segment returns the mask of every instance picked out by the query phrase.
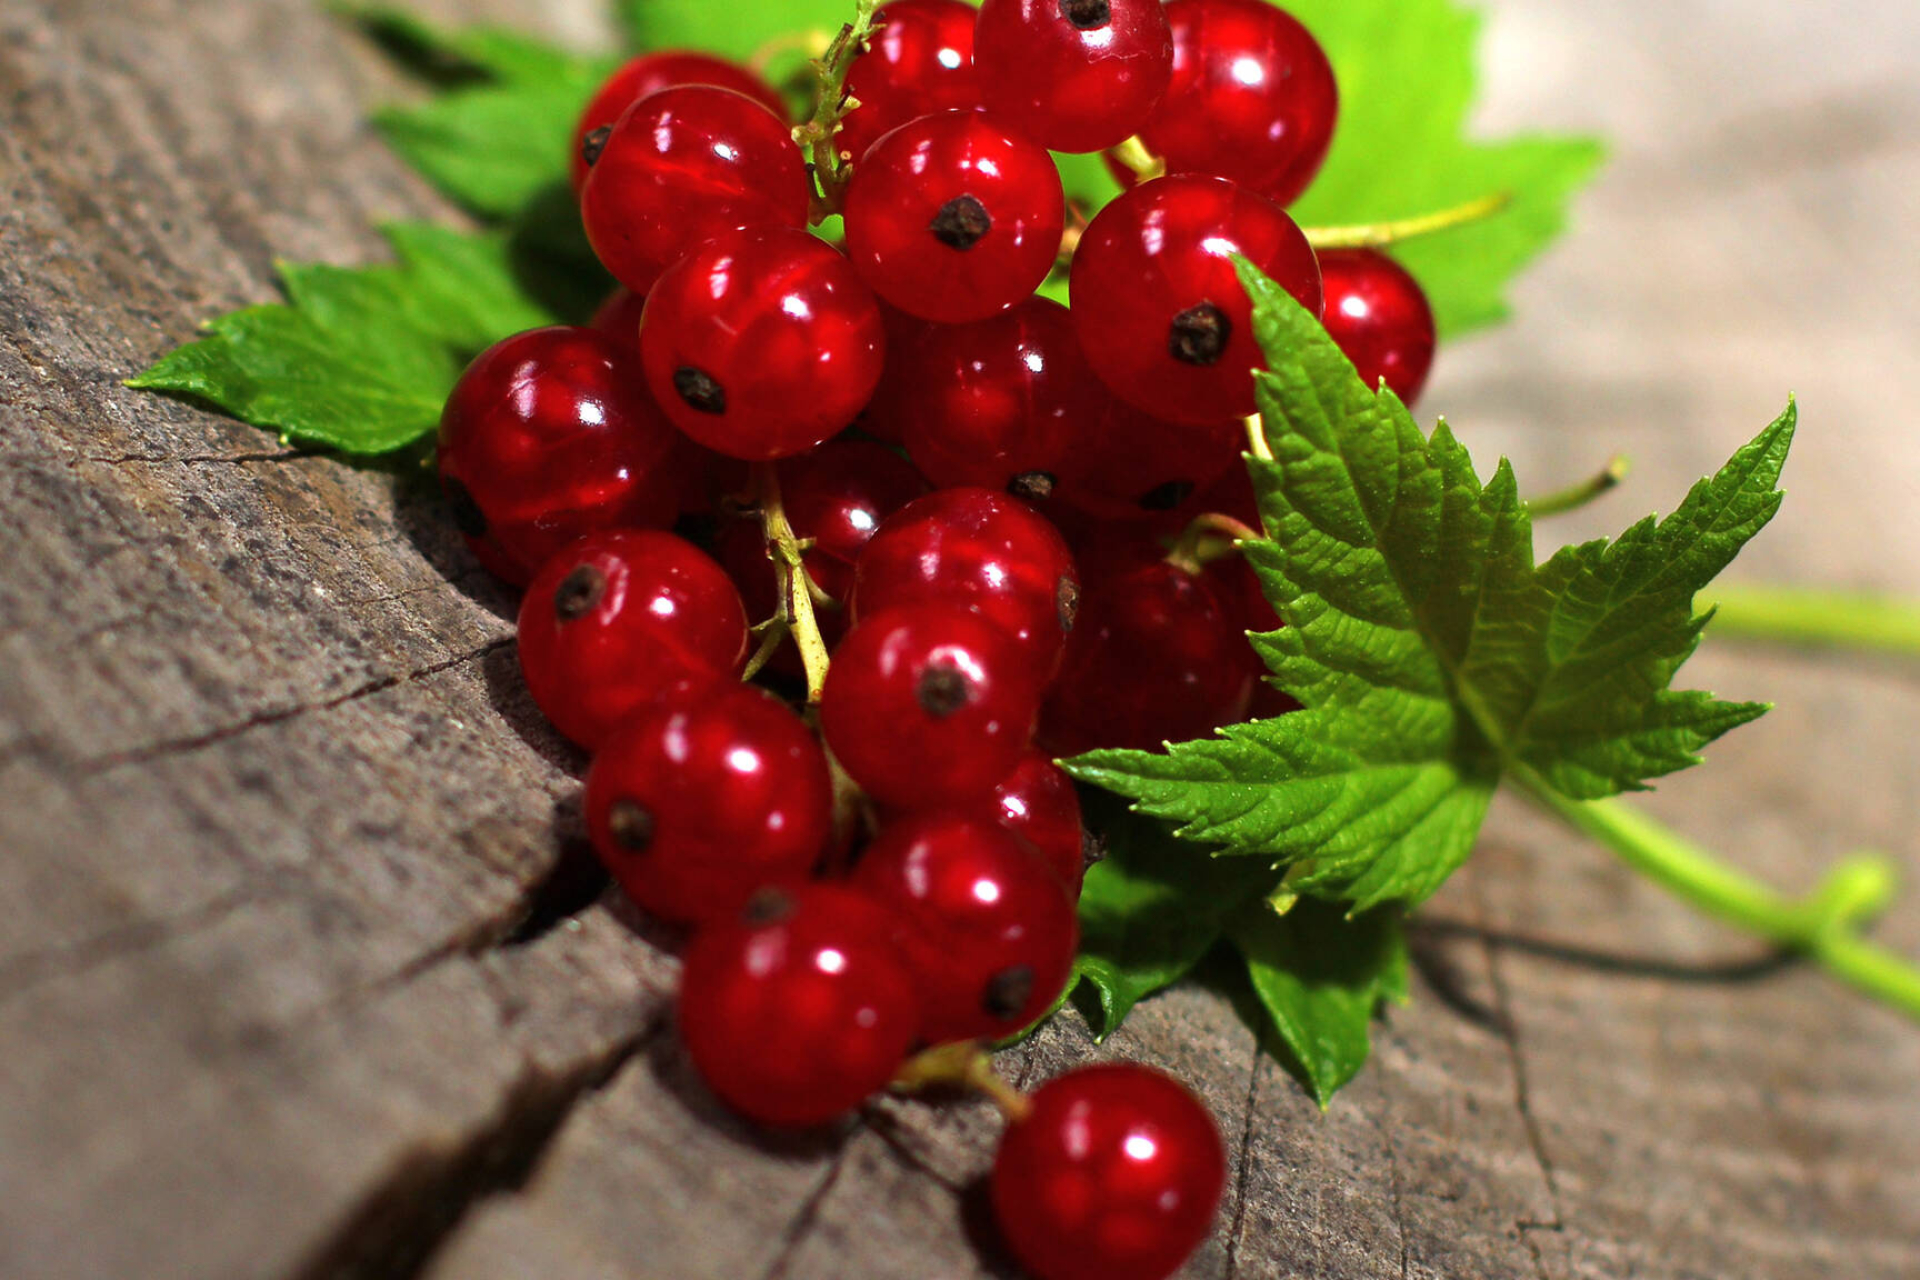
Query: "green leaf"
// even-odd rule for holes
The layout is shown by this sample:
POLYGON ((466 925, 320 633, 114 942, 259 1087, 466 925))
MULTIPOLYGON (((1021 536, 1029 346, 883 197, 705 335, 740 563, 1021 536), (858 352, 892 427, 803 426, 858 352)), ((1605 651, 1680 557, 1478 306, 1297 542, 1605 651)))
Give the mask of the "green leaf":
POLYGON ((505 235, 467 235, 422 223, 387 227, 399 264, 357 269, 283 263, 280 271, 290 304, 254 307, 222 317, 207 325, 209 336, 169 354, 127 385, 203 400, 259 426, 278 429, 287 440, 358 454, 380 454, 403 447, 433 430, 463 361, 499 336, 552 322, 554 317, 523 294, 515 279, 505 235))
POLYGON ((1264 901, 1242 911, 1231 924, 1231 939, 1243 955, 1254 991, 1285 1047, 1289 1066, 1325 1110, 1334 1094, 1357 1074, 1370 1053, 1370 1026, 1383 999, 1405 1004, 1409 998, 1409 957, 1398 913, 1388 908, 1348 919, 1336 906, 1303 898, 1282 915, 1264 901))
POLYGON ((1255 302, 1255 332, 1272 371, 1257 375, 1257 395, 1273 460, 1249 460, 1266 535, 1244 550, 1287 628, 1254 639, 1277 683, 1304 704, 1300 713, 1226 729, 1216 738, 1172 746, 1166 754, 1102 750, 1067 763, 1074 775, 1134 799, 1141 811, 1179 823, 1178 835, 1287 867, 1289 889, 1350 901, 1359 909, 1428 897, 1469 854, 1498 780, 1510 771, 1579 799, 1614 794, 1695 762, 1705 744, 1766 708, 1667 688, 1702 633, 1692 599, 1771 518, 1796 416, 1792 406, 1664 521, 1642 520, 1617 541, 1572 546, 1535 568, 1530 519, 1504 461, 1485 485, 1444 422, 1426 438, 1391 390, 1369 391, 1319 324, 1281 289, 1242 263, 1242 278, 1255 302))
POLYGON ((708 0, 620 0, 619 15, 633 46, 647 50, 677 48, 695 49, 744 61, 769 42, 812 31, 832 36, 853 14, 853 0, 736 0, 723 4, 708 0))
POLYGON ((1081 951, 1077 969, 1095 988, 1100 1014, 1095 1034, 1102 1039, 1113 1032, 1139 1000, 1183 978, 1221 936, 1225 920, 1248 901, 1260 898, 1273 889, 1278 877, 1271 869, 1244 860, 1208 859, 1173 837, 1163 823, 1128 812, 1113 796, 1088 796, 1087 821, 1105 837, 1105 858, 1088 870, 1080 899, 1081 951))
POLYGON ((1396 245, 1392 253, 1421 281, 1434 306, 1443 338, 1496 322, 1508 313, 1503 293, 1509 281, 1563 229, 1570 197, 1591 178, 1604 153, 1594 139, 1531 136, 1489 142, 1469 137, 1469 114, 1475 92, 1474 51, 1480 20, 1450 0, 1288 0, 1284 6, 1316 34, 1334 65, 1340 96, 1340 113, 1329 158, 1317 179, 1291 211, 1303 226, 1364 224, 1429 213, 1502 192, 1512 195, 1512 205, 1488 220, 1396 245))

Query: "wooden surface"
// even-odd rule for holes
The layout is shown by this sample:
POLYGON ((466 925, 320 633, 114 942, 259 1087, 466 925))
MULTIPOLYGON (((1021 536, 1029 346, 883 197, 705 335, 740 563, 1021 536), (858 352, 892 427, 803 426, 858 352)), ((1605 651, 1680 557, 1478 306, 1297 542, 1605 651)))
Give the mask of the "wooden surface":
MULTIPOLYGON (((466 560, 420 479, 291 454, 255 430, 118 386, 211 313, 269 297, 275 256, 357 262, 375 254, 374 220, 442 210, 368 132, 363 113, 403 86, 306 0, 0 0, 0 1068, 0 1275, 10 1280, 374 1276, 840 1280, 1011 1275, 979 1228, 977 1187, 997 1125, 983 1108, 881 1104, 840 1138, 771 1143, 725 1120, 690 1082, 666 1029, 673 966, 623 911, 573 895, 575 757, 544 730, 517 686, 505 596, 466 560)), ((1147 1057, 1193 1080, 1230 1134, 1234 1173, 1216 1233, 1188 1277, 1600 1277, 1896 1280, 1920 1272, 1920 1030, 1692 916, 1550 824, 1501 808, 1478 858, 1428 913, 1415 1005, 1391 1015, 1368 1073, 1322 1118, 1214 995, 1185 989, 1151 1002, 1102 1050, 1067 1016, 1006 1063, 1024 1081, 1097 1056, 1147 1057)), ((1447 354, 1425 409, 1446 412, 1484 461, 1504 450, 1537 488, 1576 478, 1622 448, 1640 463, 1632 485, 1563 528, 1572 537, 1666 507, 1798 391, 1805 411, 1786 512, 1740 572, 1920 591, 1920 249, 1912 236, 1920 181, 1920 30, 1903 0, 1824 5, 1497 0, 1491 6, 1489 124, 1602 129, 1618 156, 1563 248, 1520 289, 1518 325, 1447 354)), ((1920 870, 1920 691, 1911 667, 1709 649, 1691 675, 1729 695, 1772 697, 1780 708, 1653 799, 1654 810, 1781 884, 1808 885, 1825 858, 1874 843, 1920 870)), ((596 34, 591 4, 442 0, 433 9, 547 23, 572 39, 596 34)), ((1920 954, 1920 900, 1908 899, 1882 934, 1920 954)))

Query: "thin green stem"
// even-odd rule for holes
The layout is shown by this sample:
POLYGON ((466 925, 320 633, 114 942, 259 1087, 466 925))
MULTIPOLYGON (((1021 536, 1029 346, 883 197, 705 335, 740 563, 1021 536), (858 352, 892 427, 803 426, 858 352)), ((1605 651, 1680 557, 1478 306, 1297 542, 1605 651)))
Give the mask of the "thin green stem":
POLYGON ((1601 471, 1569 487, 1526 501, 1529 514, 1535 518, 1543 518, 1566 513, 1584 506, 1618 486, 1627 476, 1631 468, 1630 460, 1625 454, 1615 454, 1601 471))
POLYGON ((1108 151, 1109 156, 1132 173, 1138 181, 1147 181, 1163 176, 1166 172, 1166 165, 1163 159, 1153 153, 1139 136, 1133 136, 1108 151))
POLYGON ((1513 200, 1509 193, 1501 192, 1430 213, 1407 218, 1366 224, 1302 228, 1314 250, 1342 248, 1379 248, 1404 240, 1431 234, 1484 220, 1504 210, 1513 200))
POLYGON ((823 55, 813 61, 817 84, 814 114, 806 122, 794 128, 792 136, 806 158, 817 187, 811 218, 815 224, 840 211, 851 174, 850 158, 841 155, 836 139, 843 116, 860 105, 847 93, 846 82, 853 64, 866 48, 877 26, 876 13, 881 0, 857 0, 855 18, 841 28, 823 55))
POLYGON ((1858 929, 1888 906, 1897 877, 1891 864, 1878 854, 1857 854, 1837 864, 1814 894, 1794 899, 1718 860, 1709 852, 1620 801, 1607 800, 1584 802, 1568 799, 1528 770, 1513 774, 1517 787, 1532 801, 1603 844, 1621 860, 1703 912, 1808 958, 1841 980, 1920 1021, 1920 966, 1862 937, 1858 929))
POLYGON ((1712 602, 1716 610, 1710 629, 1712 635, 1821 648, 1853 648, 1920 657, 1920 600, 1812 589, 1715 584, 1701 599, 1712 602))

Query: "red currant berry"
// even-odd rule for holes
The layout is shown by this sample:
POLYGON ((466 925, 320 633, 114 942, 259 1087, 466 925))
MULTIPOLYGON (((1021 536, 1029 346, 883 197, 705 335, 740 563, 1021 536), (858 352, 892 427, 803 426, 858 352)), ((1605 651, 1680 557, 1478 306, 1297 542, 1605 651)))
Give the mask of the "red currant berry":
POLYGON ((1323 307, 1320 275, 1312 247, 1290 217, 1278 205, 1221 179, 1177 175, 1147 183, 1115 199, 1094 218, 1076 250, 1071 276, 1072 308, 1083 350, 1096 372, 1115 393, 1146 412, 1171 421, 1202 423, 1246 416, 1254 411, 1254 383, 1248 372, 1262 361, 1251 326, 1251 305, 1236 276, 1231 255, 1242 254, 1317 316, 1323 307))
POLYGON ((592 329, 556 327, 527 332, 500 342, 479 356, 461 377, 445 407, 438 434, 438 470, 456 525, 477 557, 491 571, 512 583, 525 584, 544 562, 581 535, 617 526, 665 526, 677 514, 670 460, 675 434, 647 393, 634 354, 592 329))
MULTIPOLYGON (((1172 82, 1141 133, 1142 142, 1174 173, 1201 173, 1230 179, 1281 205, 1290 204, 1309 185, 1327 155, 1337 115, 1338 97, 1332 68, 1318 42, 1295 18, 1264 0, 1171 0, 1165 11, 1171 26, 1174 50, 1172 82)), ((1130 170, 1109 163, 1123 183, 1132 186, 1130 170)))
POLYGON ((590 322, 590 327, 606 335, 637 355, 639 347, 639 326, 646 299, 646 294, 620 285, 603 301, 590 322))
POLYGON ((955 111, 920 117, 883 136, 856 167, 845 201, 847 252, 864 280, 886 301, 911 315, 942 323, 960 323, 992 317, 1030 296, 1051 271, 1060 249, 1066 207, 1059 174, 1048 151, 977 111, 955 111))
POLYGON ((617 121, 633 103, 670 87, 693 84, 716 86, 734 91, 757 101, 784 121, 788 113, 784 102, 759 76, 740 66, 704 54, 680 51, 664 51, 643 55, 626 63, 604 83, 580 118, 574 136, 571 177, 576 194, 581 190, 590 171, 589 155, 597 157, 617 121))
POLYGON ((1225 1154, 1218 1131, 1206 1108, 1178 1082, 1157 1071, 1133 1065, 1113 1064, 1080 1069, 1052 1080, 1031 1096, 1031 1114, 1007 1129, 995 1159, 990 1186, 996 1219, 1015 1257, 1039 1280, 1166 1280, 1208 1235, 1225 1182, 1225 1154))
POLYGON ((931 324, 908 315, 880 301, 885 337, 885 366, 874 394, 854 424, 863 433, 885 443, 902 444, 907 426, 920 411, 921 388, 910 380, 908 367, 913 349, 924 337, 941 332, 946 327, 931 324))
POLYGON ((1325 326, 1369 388, 1377 388, 1382 379, 1406 405, 1414 403, 1424 386, 1435 355, 1436 323, 1429 302, 1415 278, 1390 258, 1372 249, 1332 250, 1320 256, 1326 295, 1325 326))
POLYGON ((930 326, 903 350, 891 353, 886 381, 895 381, 910 394, 889 399, 889 407, 903 401, 903 440, 917 467, 937 485, 979 487, 1010 492, 1039 501, 1050 495, 1072 449, 1095 435, 1104 406, 1112 401, 1083 358, 1068 310, 1051 300, 1034 297, 1003 314, 968 325, 930 326))
POLYGON ((981 812, 1036 848, 1072 897, 1077 900, 1086 865, 1086 835, 1078 793, 1070 777, 1042 753, 1029 750, 1012 773, 1002 780, 981 812))
POLYGON ((879 380, 884 357, 884 327, 878 304, 843 255, 805 231, 782 227, 762 227, 719 234, 663 274, 649 296, 641 327, 641 354, 648 385, 675 426, 711 450, 741 459, 764 460, 802 453, 838 433, 862 411, 879 380))
POLYGON ((703 928, 687 952, 680 980, 679 1027, 692 1064, 711 1090, 732 1110, 770 1127, 803 1128, 831 1120, 889 1083, 915 1039, 918 1022, 914 989, 908 969, 892 938, 893 920, 883 908, 856 891, 839 885, 812 884, 787 892, 773 891, 754 900, 740 919, 703 928))
POLYGON ((747 645, 747 621, 739 595, 722 568, 698 548, 671 534, 647 530, 614 530, 582 539, 548 562, 530 584, 520 610, 518 636, 520 663, 533 699, 564 736, 591 750, 604 744, 622 720, 684 678, 716 682, 731 679, 743 668, 747 645))
POLYGON ((1111 746, 1155 751, 1167 742, 1190 741, 1243 718, 1252 693, 1253 673, 1246 656, 1247 643, 1205 581, 1166 561, 1118 551, 1109 562, 1090 562, 1082 620, 1069 645, 1066 661, 1043 710, 1042 738, 1060 756, 1111 746))
POLYGON ((1078 940, 1075 910, 1064 888, 1039 853, 993 821, 949 812, 898 817, 888 822, 862 855, 852 881, 889 909, 896 920, 896 939, 909 963, 919 996, 922 1036, 930 1043, 1009 1035, 1027 1025, 1051 1004, 1069 977, 1078 940))
POLYGON ((649 912, 672 921, 702 921, 739 910, 758 888, 804 882, 826 844, 832 825, 831 785, 825 756, 810 729, 780 701, 751 685, 706 684, 630 717, 594 758, 586 783, 585 808, 591 839, 603 862, 626 892, 649 912))
POLYGON ((978 487, 939 490, 909 504, 887 520, 859 557, 853 606, 856 620, 899 608, 929 604, 957 605, 973 609, 1017 643, 1037 681, 1044 682, 1057 670, 1066 635, 1073 628, 1080 596, 1079 578, 1067 545, 1053 525, 1016 498, 978 487))
POLYGON ((1100 399, 1101 412, 1073 444, 1057 470, 1056 501, 1100 521, 1156 521, 1181 508, 1190 498, 1236 465, 1245 434, 1238 420, 1194 425, 1161 421, 1114 397, 1100 399))
POLYGON ((924 808, 986 795, 1017 763, 1029 740, 1039 696, 1028 655, 1012 637, 979 614, 956 604, 927 604, 891 610, 859 621, 834 653, 820 708, 821 726, 828 745, 853 779, 879 803, 900 808, 924 808))
POLYGON ((849 95, 861 105, 844 116, 836 147, 858 163, 878 138, 912 119, 938 111, 972 109, 981 103, 973 59, 976 12, 962 0, 893 0, 879 9, 880 26, 867 51, 854 62, 847 83, 849 95))
POLYGON ((799 228, 806 223, 811 198, 804 162, 786 123, 761 104, 731 90, 707 85, 686 85, 660 91, 633 104, 617 121, 594 161, 582 197, 582 217, 591 245, 609 272, 635 292, 645 292, 660 272, 710 237, 733 228, 765 225, 799 228))
POLYGON ((1170 30, 1160 0, 982 0, 975 47, 984 101, 991 102, 1049 150, 1073 153, 1098 151, 1116 145, 1140 131, 1171 80, 1173 56, 1170 30))

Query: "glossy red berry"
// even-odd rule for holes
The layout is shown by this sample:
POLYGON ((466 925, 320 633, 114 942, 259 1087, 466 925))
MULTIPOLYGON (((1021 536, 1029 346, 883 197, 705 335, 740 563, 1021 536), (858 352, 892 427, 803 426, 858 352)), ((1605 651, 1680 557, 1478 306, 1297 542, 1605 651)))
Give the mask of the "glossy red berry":
POLYGON ((857 564, 853 611, 858 620, 903 607, 937 604, 968 607, 1005 633, 1027 657, 1036 681, 1044 682, 1057 669, 1067 633, 1074 627, 1080 596, 1079 576, 1065 542, 1052 525, 1018 498, 979 487, 938 490, 910 504, 888 519, 863 551, 857 564))
POLYGON ((1111 397, 1086 364, 1068 310, 1049 299, 1033 297, 999 316, 965 325, 928 326, 902 349, 890 351, 886 382, 896 382, 905 394, 888 397, 886 408, 899 416, 903 442, 922 473, 939 486, 971 486, 1010 492, 1045 501, 1077 444, 1092 438, 1111 397))
POLYGON ((1413 404, 1423 388, 1432 365, 1437 340, 1434 315, 1420 284, 1401 266, 1375 249, 1332 250, 1320 255, 1326 294, 1325 327, 1371 389, 1383 380, 1406 404, 1413 404))
POLYGON ((573 143, 571 177, 576 194, 583 188, 590 169, 588 155, 599 155, 612 127, 632 104, 652 94, 671 87, 690 84, 709 85, 732 90, 757 101, 784 121, 788 113, 785 104, 764 80, 746 68, 704 54, 682 51, 664 51, 637 56, 614 73, 595 95, 577 123, 573 143))
POLYGON ((702 921, 738 911, 759 888, 804 882, 826 844, 832 825, 831 786, 825 756, 811 730, 781 702, 754 686, 721 682, 688 689, 628 718, 594 758, 586 782, 585 809, 591 839, 603 863, 632 899, 657 916, 680 922, 702 921))
POLYGON ((1252 332, 1251 305, 1236 276, 1232 256, 1241 253, 1317 316, 1323 304, 1319 267, 1304 235, 1280 206, 1222 179, 1173 175, 1147 183, 1113 200, 1092 220, 1076 251, 1071 276, 1072 308, 1083 350, 1093 368, 1115 393, 1149 414, 1172 421, 1203 423, 1246 416, 1254 411, 1254 385, 1248 371, 1263 363, 1252 332))
POLYGON ((1076 915, 1066 890, 1038 852, 993 821, 954 813, 929 813, 890 819, 861 856, 852 881, 888 908, 896 920, 896 940, 906 956, 919 993, 922 1036, 930 1043, 1009 1035, 1027 1025, 1050 1005, 1068 979, 1078 941, 1076 915))
POLYGON ((1108 746, 1158 751, 1165 743, 1192 740, 1244 717, 1252 691, 1253 673, 1245 655, 1247 643, 1205 581, 1172 564, 1128 551, 1118 552, 1110 563, 1090 563, 1081 621, 1043 711, 1042 740, 1049 749, 1062 756, 1108 746))
POLYGON ((1100 521, 1140 522, 1161 520, 1236 465, 1245 440, 1244 429, 1236 419, 1199 425, 1162 421, 1111 395, 1099 399, 1100 412, 1083 430, 1057 468, 1054 502, 1100 521))
POLYGON ((772 1127, 801 1128, 827 1122, 885 1086, 898 1070, 918 1031, 916 997, 909 971, 892 938, 894 921, 886 911, 862 894, 840 885, 814 884, 757 898, 740 918, 702 928, 686 954, 680 982, 679 1028, 694 1068, 723 1103, 741 1115, 772 1127))
POLYGON ((660 272, 713 235, 744 226, 804 226, 812 197, 802 157, 785 121, 757 102, 731 90, 707 85, 686 85, 660 91, 633 104, 613 127, 594 161, 582 195, 582 217, 589 240, 605 268, 630 289, 644 293, 660 272))
POLYGON ((846 428, 866 405, 880 377, 884 355, 884 324, 876 301, 842 254, 803 230, 763 227, 718 234, 665 273, 650 293, 641 327, 641 353, 648 386, 676 427, 710 449, 740 459, 763 460, 803 453, 846 428))
POLYGON ((639 347, 639 326, 646 299, 645 291, 638 292, 620 285, 603 301, 590 322, 590 327, 606 335, 637 354, 639 347))
POLYGON ((558 327, 531 331, 506 339, 480 355, 462 375, 444 409, 438 436, 437 467, 456 525, 477 557, 494 573, 514 584, 525 584, 546 560, 583 534, 619 526, 666 526, 678 512, 669 460, 676 436, 646 391, 635 354, 591 329, 558 327))
MULTIPOLYGON (((1327 155, 1339 104, 1333 70, 1318 42, 1294 17, 1264 0, 1173 0, 1165 6, 1175 48, 1170 86, 1139 135, 1149 150, 1164 161, 1169 172, 1206 174, 1230 179, 1281 205, 1289 204, 1309 185, 1327 155)), ((1114 165, 1124 183, 1130 174, 1114 165)))
POLYGON ((1077 900, 1086 865, 1086 836, 1078 793, 1070 777, 1042 752, 1028 751, 1008 777, 1003 778, 986 803, 967 810, 991 818, 1035 847, 1071 896, 1077 900))
POLYGON ((954 603, 932 603, 894 609, 860 619, 834 653, 820 708, 822 730, 828 745, 853 779, 879 803, 900 808, 923 808, 963 801, 988 793, 1016 765, 1030 738, 1039 695, 1029 656, 1016 640, 979 614, 954 603))
POLYGON ((878 295, 907 314, 942 323, 962 323, 992 317, 1030 296, 1052 270, 1059 251, 1066 209, 1059 173, 1046 149, 1005 127, 997 118, 978 111, 955 111, 920 117, 883 136, 855 168, 844 206, 848 257, 878 295))
POLYGON ((671 534, 647 530, 614 530, 579 540, 546 564, 530 584, 520 610, 518 640, 521 667, 535 702, 565 737, 592 750, 606 743, 621 721, 684 678, 716 682, 733 679, 745 664, 748 622, 738 593, 722 568, 698 548, 671 534))
POLYGON ((1005 113, 1045 147, 1062 152, 1092 152, 1117 145, 1140 130, 1167 87, 1172 72, 1173 52, 1169 25, 1159 0, 983 0, 976 30, 975 54, 984 100, 1005 113))
POLYGON ((850 96, 861 105, 845 115, 835 145, 858 164, 879 137, 917 117, 941 111, 971 109, 982 103, 973 60, 976 13, 964 0, 893 0, 879 9, 880 28, 867 49, 853 64, 847 85, 850 96))
POLYGON ((1114 1064, 1086 1068, 1055 1078, 1031 1096, 1031 1114, 1007 1129, 995 1159, 990 1186, 996 1219, 1013 1254, 1039 1280, 1166 1280, 1208 1236, 1225 1181, 1225 1154, 1218 1131, 1205 1106, 1173 1078, 1141 1066, 1114 1064))

